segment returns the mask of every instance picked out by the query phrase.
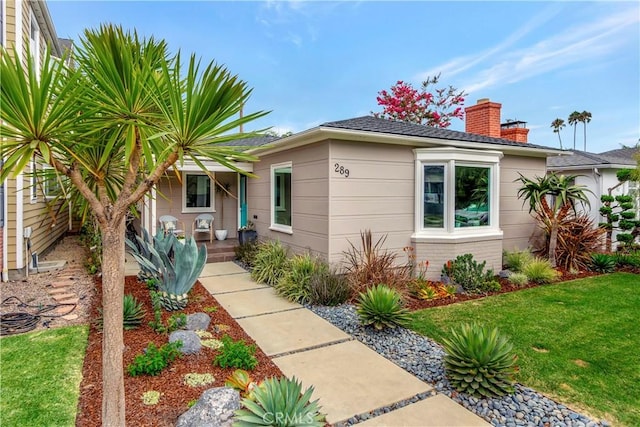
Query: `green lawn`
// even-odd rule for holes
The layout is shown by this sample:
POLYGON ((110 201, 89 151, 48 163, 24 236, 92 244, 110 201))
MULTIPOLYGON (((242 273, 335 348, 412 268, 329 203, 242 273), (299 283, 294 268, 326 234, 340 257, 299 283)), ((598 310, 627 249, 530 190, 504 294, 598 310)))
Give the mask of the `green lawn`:
POLYGON ((411 328, 438 341, 454 326, 462 322, 476 321, 497 327, 511 338, 521 368, 518 381, 575 408, 586 412, 591 415, 630 426, 640 425, 640 276, 627 273, 616 273, 530 289, 468 302, 418 311, 412 314, 411 328))
POLYGON ((87 326, 74 326, 0 338, 0 426, 71 426, 75 424, 80 381, 82 377, 82 366, 87 342, 88 330, 87 326))

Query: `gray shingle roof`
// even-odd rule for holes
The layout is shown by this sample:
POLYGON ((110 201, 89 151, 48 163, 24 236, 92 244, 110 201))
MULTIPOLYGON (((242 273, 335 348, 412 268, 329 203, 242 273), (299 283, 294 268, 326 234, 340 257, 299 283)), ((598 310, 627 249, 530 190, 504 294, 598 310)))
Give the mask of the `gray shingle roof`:
POLYGON ((224 144, 226 146, 234 146, 245 147, 249 148, 250 147, 256 147, 267 144, 276 140, 280 137, 262 135, 264 136, 260 136, 247 138, 238 139, 224 144))
POLYGON ((326 127, 346 129, 360 131, 372 132, 419 137, 425 137, 438 139, 485 143, 518 147, 538 148, 547 150, 550 148, 529 143, 525 144, 501 138, 495 138, 482 135, 433 127, 405 122, 373 117, 374 116, 364 116, 356 118, 324 123, 319 127, 326 127))
POLYGON ((556 168, 582 166, 603 166, 615 164, 619 164, 633 166, 637 164, 633 157, 634 154, 639 152, 639 148, 623 148, 604 152, 599 154, 575 150, 571 150, 574 155, 566 156, 556 156, 547 158, 547 166, 556 168))

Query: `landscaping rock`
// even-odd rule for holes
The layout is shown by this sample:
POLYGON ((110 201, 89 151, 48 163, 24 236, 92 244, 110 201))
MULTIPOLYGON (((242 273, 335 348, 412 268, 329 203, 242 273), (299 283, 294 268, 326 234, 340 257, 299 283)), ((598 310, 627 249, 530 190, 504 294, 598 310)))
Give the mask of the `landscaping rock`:
POLYGON ((201 345, 200 339, 196 333, 193 331, 178 330, 171 333, 169 337, 169 342, 182 341, 182 346, 180 349, 181 353, 186 354, 196 354, 200 352, 202 346, 201 345))
POLYGON ((210 316, 204 313, 195 313, 187 316, 186 327, 187 330, 195 331, 196 330, 207 330, 211 320, 210 316))
POLYGON ((235 411, 240 408, 240 397, 239 392, 231 388, 225 387, 217 387, 205 391, 193 407, 188 410, 179 417, 176 426, 181 427, 230 427, 233 423, 233 416, 235 411))

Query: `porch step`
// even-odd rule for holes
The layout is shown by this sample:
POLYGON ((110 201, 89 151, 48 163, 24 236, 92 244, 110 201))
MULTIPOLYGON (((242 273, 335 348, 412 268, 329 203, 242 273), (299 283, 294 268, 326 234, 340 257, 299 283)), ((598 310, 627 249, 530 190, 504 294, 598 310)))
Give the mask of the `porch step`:
POLYGON ((222 262, 232 261, 236 259, 236 256, 234 252, 218 252, 216 253, 211 253, 209 254, 207 259, 207 263, 211 263, 222 262))

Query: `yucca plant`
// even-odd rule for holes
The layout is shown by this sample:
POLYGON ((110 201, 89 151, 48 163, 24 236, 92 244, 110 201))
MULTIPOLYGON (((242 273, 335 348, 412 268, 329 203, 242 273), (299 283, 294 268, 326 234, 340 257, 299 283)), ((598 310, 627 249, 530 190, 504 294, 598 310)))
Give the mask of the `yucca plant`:
POLYGON ((443 346, 446 352, 444 360, 447 378, 458 391, 477 397, 492 397, 504 395, 513 392, 514 376, 519 371, 515 363, 518 357, 511 353, 513 347, 506 337, 500 334, 497 328, 482 327, 476 324, 463 324, 458 329, 452 328, 449 338, 443 338, 443 346))
POLYGON ((328 265, 319 261, 308 254, 294 256, 289 260, 287 269, 275 285, 274 288, 278 295, 282 296, 290 301, 304 304, 310 302, 310 293, 309 284, 314 273, 322 269, 328 270, 328 265))
POLYGON ((609 254, 599 253, 592 253, 591 256, 591 270, 602 273, 609 273, 614 271, 617 264, 615 256, 609 254))
POLYGON ((302 394, 302 384, 294 377, 290 379, 284 377, 280 378, 269 378, 253 389, 253 398, 242 398, 244 409, 236 410, 234 426, 240 427, 259 426, 274 426, 279 427, 298 426, 323 427, 325 423, 325 415, 321 413, 317 400, 310 402, 314 389, 310 387, 302 394))
MULTIPOLYGON (((126 330, 134 329, 141 325, 146 313, 143 304, 138 301, 132 294, 125 294, 123 300, 123 328, 126 330)), ((99 328, 102 329, 103 321, 102 311, 100 308, 100 314, 96 322, 99 328)))
POLYGON ((396 291, 383 284, 379 284, 359 294, 357 309, 361 322, 365 327, 370 325, 379 330, 386 328, 394 328, 398 326, 405 326, 409 320, 408 311, 402 307, 402 296, 396 291))
POLYGON ((266 241, 260 244, 254 259, 253 269, 251 275, 254 280, 260 283, 265 283, 271 286, 275 286, 278 281, 285 273, 288 266, 288 257, 287 250, 278 240, 266 241))

